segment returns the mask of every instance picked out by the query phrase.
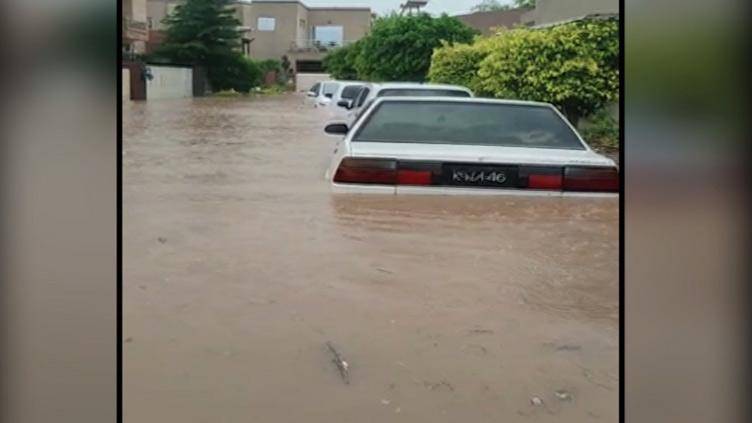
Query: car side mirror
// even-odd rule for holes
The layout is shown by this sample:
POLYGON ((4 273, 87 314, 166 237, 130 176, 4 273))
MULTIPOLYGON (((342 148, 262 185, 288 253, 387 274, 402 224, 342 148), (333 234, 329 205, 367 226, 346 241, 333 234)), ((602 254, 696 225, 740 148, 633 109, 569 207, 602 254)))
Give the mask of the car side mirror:
POLYGON ((337 104, 338 106, 349 110, 350 109, 352 108, 352 102, 349 100, 340 100, 337 104))
POLYGON ((349 132, 349 128, 347 124, 343 123, 330 123, 325 128, 325 132, 330 135, 345 135, 349 132))
POLYGON ((330 99, 333 98, 333 94, 332 93, 328 93, 324 95, 326 96, 325 97, 330 99))

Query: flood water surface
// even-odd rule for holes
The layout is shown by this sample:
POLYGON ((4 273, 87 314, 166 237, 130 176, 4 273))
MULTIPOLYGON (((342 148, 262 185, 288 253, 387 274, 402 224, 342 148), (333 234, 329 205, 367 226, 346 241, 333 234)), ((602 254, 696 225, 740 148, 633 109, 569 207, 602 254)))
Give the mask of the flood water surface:
POLYGON ((124 416, 126 422, 491 422, 540 421, 577 422, 618 420, 618 201, 614 199, 427 197, 331 194, 323 175, 336 139, 323 135, 322 113, 305 105, 302 95, 287 95, 249 99, 195 99, 124 104, 123 188, 124 416), (348 385, 342 377, 327 343, 347 362, 348 385))

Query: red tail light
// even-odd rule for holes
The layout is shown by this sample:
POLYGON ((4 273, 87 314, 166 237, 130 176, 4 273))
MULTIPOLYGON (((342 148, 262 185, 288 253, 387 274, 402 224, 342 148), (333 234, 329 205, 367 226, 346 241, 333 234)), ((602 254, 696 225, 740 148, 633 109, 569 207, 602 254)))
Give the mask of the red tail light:
POLYGON ((433 174, 430 170, 408 169, 398 169, 398 164, 396 160, 380 159, 374 159, 344 158, 339 167, 334 178, 334 182, 339 183, 373 184, 392 185, 432 185, 433 174))
POLYGON ((540 189, 561 190, 563 183, 563 179, 560 172, 555 174, 530 174, 528 177, 528 188, 536 189, 540 189))
POLYGON ((397 173, 397 185, 432 185, 432 171, 414 170, 399 170, 397 173))
POLYGON ((619 192, 619 176, 617 168, 593 167, 566 167, 564 173, 564 185, 563 187, 565 191, 588 191, 619 192))
POLYGON ((334 182, 343 183, 374 184, 383 184, 392 185, 396 183, 397 177, 396 167, 397 163, 393 160, 369 159, 364 159, 344 158, 338 168, 334 178, 334 182))

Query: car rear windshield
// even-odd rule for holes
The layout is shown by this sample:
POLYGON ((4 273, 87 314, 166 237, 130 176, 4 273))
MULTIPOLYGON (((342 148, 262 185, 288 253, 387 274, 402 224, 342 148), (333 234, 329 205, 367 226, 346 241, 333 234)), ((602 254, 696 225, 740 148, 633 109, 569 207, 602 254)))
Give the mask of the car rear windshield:
POLYGON ((363 87, 361 86, 348 86, 343 89, 341 96, 344 99, 354 99, 360 92, 363 87))
POLYGON ((377 142, 400 143, 441 144, 574 149, 583 150, 585 148, 576 135, 561 117, 550 108, 543 106, 477 103, 401 101, 381 103, 354 136, 353 142, 377 142))
POLYGON ((462 90, 442 89, 424 89, 420 88, 408 89, 394 88, 396 89, 385 89, 380 91, 377 96, 380 97, 395 97, 399 96, 404 97, 472 97, 468 92, 462 90))

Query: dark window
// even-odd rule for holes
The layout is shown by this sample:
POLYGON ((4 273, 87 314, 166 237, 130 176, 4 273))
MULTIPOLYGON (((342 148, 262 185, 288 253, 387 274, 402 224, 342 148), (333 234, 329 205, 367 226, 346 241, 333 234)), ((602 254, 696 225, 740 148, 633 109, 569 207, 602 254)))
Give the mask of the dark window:
POLYGON ((308 91, 314 93, 317 95, 319 94, 320 86, 321 88, 321 83, 317 83, 308 91))
POLYGON ((336 93, 339 87, 339 84, 335 82, 329 83, 324 82, 326 83, 323 83, 323 94, 325 95, 329 94, 332 95, 336 93))
POLYGON ((356 85, 352 85, 344 88, 342 92, 341 97, 343 99, 353 99, 359 94, 363 87, 364 86, 356 85))
POLYGON ((324 73, 322 61, 314 61, 300 60, 296 62, 296 68, 297 72, 304 73, 324 73))
POLYGON ((358 142, 379 142, 471 145, 573 149, 583 150, 585 148, 572 130, 558 114, 548 107, 521 105, 477 103, 400 101, 383 103, 371 115, 352 140, 358 142))
POLYGON ((360 108, 361 107, 362 107, 366 100, 370 92, 370 88, 364 87, 362 91, 361 91, 357 100, 356 107, 360 108))
POLYGON ((472 97, 469 93, 461 90, 441 89, 422 89, 418 88, 412 89, 406 89, 397 88, 393 89, 385 89, 380 91, 377 96, 380 97, 395 97, 399 96, 406 97, 472 97))

